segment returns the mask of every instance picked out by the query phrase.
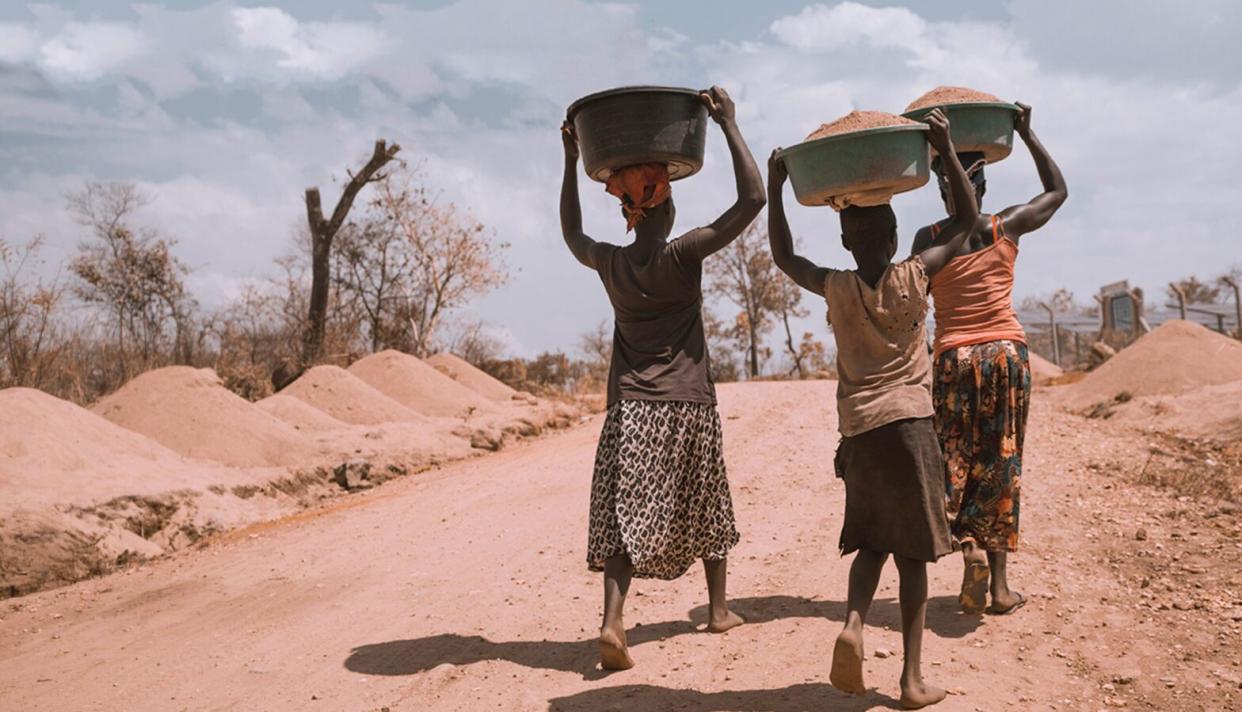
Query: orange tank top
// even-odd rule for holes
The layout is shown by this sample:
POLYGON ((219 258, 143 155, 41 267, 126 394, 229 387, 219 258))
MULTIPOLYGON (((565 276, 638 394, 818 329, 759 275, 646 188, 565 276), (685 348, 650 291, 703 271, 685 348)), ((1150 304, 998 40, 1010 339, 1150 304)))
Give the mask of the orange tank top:
MULTIPOLYGON (((993 341, 1008 340, 1026 344, 1025 334, 1012 306, 1012 293, 1018 245, 1005 234, 1002 222, 995 214, 992 218, 993 243, 976 252, 954 258, 931 278, 930 291, 934 300, 935 330, 934 352, 936 357, 948 349, 993 341)), ((939 232, 939 227, 932 224, 933 239, 939 232)))

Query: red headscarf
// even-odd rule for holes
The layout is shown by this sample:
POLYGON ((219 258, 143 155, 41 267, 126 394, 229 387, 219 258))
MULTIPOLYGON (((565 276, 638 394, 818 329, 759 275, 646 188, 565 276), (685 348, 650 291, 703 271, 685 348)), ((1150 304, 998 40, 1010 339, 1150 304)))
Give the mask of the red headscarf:
POLYGON ((646 215, 646 210, 660 205, 670 197, 671 191, 667 166, 657 163, 644 163, 630 166, 613 171, 606 183, 606 191, 620 199, 627 222, 627 232, 633 229, 646 215))

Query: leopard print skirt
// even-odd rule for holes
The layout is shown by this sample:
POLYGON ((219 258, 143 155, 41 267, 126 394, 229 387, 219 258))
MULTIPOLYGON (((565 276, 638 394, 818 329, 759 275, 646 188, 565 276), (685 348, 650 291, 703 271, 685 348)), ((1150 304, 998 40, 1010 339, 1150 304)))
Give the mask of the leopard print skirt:
POLYGON ((684 574, 697 559, 723 560, 731 548, 739 541, 723 457, 721 424, 715 404, 667 401, 622 400, 610 405, 598 444, 591 493, 587 566, 593 571, 602 571, 605 558, 626 554, 634 566, 634 577, 672 580, 684 574))

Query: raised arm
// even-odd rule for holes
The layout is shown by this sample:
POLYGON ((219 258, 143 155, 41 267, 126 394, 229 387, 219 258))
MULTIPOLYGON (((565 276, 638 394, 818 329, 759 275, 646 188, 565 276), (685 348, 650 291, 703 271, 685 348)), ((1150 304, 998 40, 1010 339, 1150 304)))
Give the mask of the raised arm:
POLYGON ((927 115, 926 120, 929 125, 929 140, 940 156, 952 199, 953 213, 950 220, 945 225, 936 241, 929 247, 918 254, 928 275, 933 275, 952 259, 975 225, 979 214, 979 209, 970 181, 955 152, 951 139, 949 121, 940 109, 936 109, 927 115))
POLYGON ((783 206, 783 187, 788 174, 783 160, 778 156, 779 148, 772 152, 768 165, 768 193, 770 201, 768 205, 768 229, 770 245, 774 263, 800 286, 818 295, 823 295, 825 282, 828 275, 828 269, 817 265, 794 251, 794 244, 783 206))
POLYGON ((736 123, 734 103, 723 88, 714 86, 703 94, 711 116, 721 127, 731 153, 736 182, 737 198, 733 205, 709 225, 692 230, 681 237, 701 259, 723 248, 736 238, 757 216, 766 202, 761 175, 736 123))
POLYGON ((1066 183, 1059 168, 1033 132, 1030 125, 1031 107, 1018 102, 1019 112, 1015 122, 1015 130, 1028 148, 1035 163, 1044 191, 1025 204, 1008 207, 998 214, 1004 224, 1005 234, 1016 241, 1021 235, 1034 231, 1046 224, 1068 197, 1066 183))
POLYGON ((571 123, 567 120, 562 126, 561 131, 564 148, 564 172, 560 202, 560 216, 564 240, 576 259, 585 266, 596 269, 595 255, 597 243, 583 232, 581 210, 577 179, 577 166, 579 151, 576 134, 571 123))

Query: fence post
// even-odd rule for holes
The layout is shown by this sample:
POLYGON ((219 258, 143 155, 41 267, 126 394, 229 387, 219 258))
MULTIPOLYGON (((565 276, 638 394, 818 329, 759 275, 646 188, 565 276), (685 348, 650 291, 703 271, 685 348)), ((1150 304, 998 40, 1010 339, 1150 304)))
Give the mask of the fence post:
POLYGON ((1186 298, 1184 290, 1181 287, 1174 283, 1169 283, 1169 287, 1177 297, 1180 315, 1180 319, 1187 320, 1186 298))
POLYGON ((1231 287, 1234 293, 1236 316, 1237 320, 1235 334, 1236 338, 1242 339, 1242 292, 1237 281, 1228 276, 1221 277, 1221 282, 1231 287))
POLYGON ((1058 331, 1055 316, 1055 312, 1045 301, 1038 304, 1049 313, 1050 325, 1052 339, 1054 362, 1057 366, 1061 366, 1061 360, 1058 331))

